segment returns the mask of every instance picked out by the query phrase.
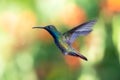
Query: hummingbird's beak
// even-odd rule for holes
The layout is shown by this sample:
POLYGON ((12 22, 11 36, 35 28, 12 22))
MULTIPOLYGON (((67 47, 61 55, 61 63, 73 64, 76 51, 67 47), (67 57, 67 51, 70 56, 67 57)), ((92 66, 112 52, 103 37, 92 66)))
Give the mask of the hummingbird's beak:
POLYGON ((36 28, 45 29, 45 27, 32 27, 34 30, 36 28))

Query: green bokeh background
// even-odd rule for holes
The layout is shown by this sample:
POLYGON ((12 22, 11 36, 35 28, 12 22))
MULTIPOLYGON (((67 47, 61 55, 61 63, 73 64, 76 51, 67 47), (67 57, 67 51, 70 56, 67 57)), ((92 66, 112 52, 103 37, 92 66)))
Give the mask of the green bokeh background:
POLYGON ((1 0, 0 3, 0 80, 120 80, 120 39, 119 35, 120 33, 120 13, 119 15, 120 9, 120 1, 111 0, 114 2, 109 4, 110 0, 106 0, 105 1, 101 0, 1 0), (70 29, 76 25, 80 24, 91 19, 97 19, 97 23, 93 26, 93 32, 87 36, 78 38, 74 46, 84 55, 88 58, 87 62, 80 59, 62 55, 61 53, 55 45, 52 38, 45 30, 35 30, 31 28, 34 26, 43 26, 51 24, 55 25, 61 32, 63 32, 70 29))

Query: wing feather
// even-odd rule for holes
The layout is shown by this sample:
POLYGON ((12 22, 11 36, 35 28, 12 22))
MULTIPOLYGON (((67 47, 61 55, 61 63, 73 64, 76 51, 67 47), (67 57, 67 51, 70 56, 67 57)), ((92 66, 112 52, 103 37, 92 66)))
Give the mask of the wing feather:
POLYGON ((75 39, 80 36, 83 36, 89 34, 92 30, 93 25, 96 23, 96 20, 92 20, 88 22, 87 22, 77 26, 77 27, 74 28, 64 33, 63 36, 65 37, 66 41, 68 44, 72 44, 75 39))

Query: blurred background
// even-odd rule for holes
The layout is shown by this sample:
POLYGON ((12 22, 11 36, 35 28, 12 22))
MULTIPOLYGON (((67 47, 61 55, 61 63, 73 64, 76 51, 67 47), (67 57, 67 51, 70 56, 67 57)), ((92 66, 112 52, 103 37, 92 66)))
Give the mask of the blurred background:
POLYGON ((120 35, 119 37, 120 31, 120 0, 0 0, 0 80, 120 80, 120 35), (59 31, 64 32, 76 26, 92 19, 97 19, 97 23, 94 25, 93 30, 90 34, 84 37, 79 37, 73 45, 73 46, 89 59, 87 62, 75 57, 69 56, 63 56, 60 51, 55 45, 52 38, 48 33, 48 32, 44 30, 32 29, 33 26, 43 26, 51 24, 56 26, 59 31))

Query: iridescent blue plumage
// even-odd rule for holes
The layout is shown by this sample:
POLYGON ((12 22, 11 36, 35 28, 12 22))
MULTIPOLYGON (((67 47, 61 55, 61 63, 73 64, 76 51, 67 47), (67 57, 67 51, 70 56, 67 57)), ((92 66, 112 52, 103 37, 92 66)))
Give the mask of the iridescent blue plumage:
POLYGON ((58 48, 61 50, 63 54, 68 55, 66 54, 73 56, 79 57, 85 60, 87 60, 87 58, 85 57, 73 48, 71 45, 75 39, 79 36, 86 35, 92 31, 92 27, 96 22, 96 20, 91 20, 91 21, 84 23, 68 31, 63 34, 62 34, 58 31, 57 30, 53 25, 49 25, 44 27, 32 27, 35 28, 41 28, 46 30, 51 34, 54 39, 54 41, 58 48))

